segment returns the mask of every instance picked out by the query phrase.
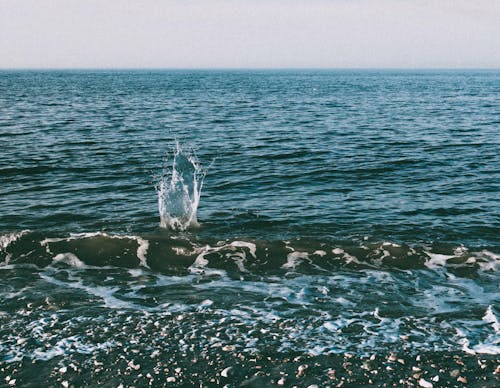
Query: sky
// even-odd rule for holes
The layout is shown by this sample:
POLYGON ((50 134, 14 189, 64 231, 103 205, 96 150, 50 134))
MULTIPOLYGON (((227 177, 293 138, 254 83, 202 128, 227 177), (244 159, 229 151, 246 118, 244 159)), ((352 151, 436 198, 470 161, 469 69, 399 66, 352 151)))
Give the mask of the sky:
POLYGON ((500 0, 173 0, 0 0, 0 68, 495 68, 500 69, 500 0))

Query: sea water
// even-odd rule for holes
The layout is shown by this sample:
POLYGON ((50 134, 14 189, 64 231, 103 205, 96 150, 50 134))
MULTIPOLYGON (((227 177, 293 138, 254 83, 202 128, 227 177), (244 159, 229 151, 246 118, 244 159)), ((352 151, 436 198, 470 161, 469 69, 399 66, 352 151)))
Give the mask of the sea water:
POLYGON ((500 72, 494 71, 289 71, 1 71, 0 83, 0 385, 54 384, 157 385, 348 385, 498 385, 498 356, 500 352, 499 293, 500 72))

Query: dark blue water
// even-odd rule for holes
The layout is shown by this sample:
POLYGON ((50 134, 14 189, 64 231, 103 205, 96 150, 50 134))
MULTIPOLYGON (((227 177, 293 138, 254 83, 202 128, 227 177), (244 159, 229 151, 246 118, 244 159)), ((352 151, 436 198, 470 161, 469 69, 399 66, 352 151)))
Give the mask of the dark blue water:
MULTIPOLYGON (((221 362, 222 355, 258 357, 271 353, 278 361, 289 356, 328 357, 350 354, 360 357, 391 352, 468 355, 494 357, 500 353, 499 313, 500 71, 2 71, 0 77, 0 364, 5 365, 6 383, 15 378, 12 368, 22 371, 17 383, 34 379, 32 362, 55 382, 70 372, 57 372, 72 363, 80 372, 67 378, 70 383, 86 373, 92 381, 111 379, 106 364, 113 371, 129 369, 132 374, 113 382, 145 383, 147 373, 154 375, 151 352, 168 355, 168 363, 181 363, 185 354, 201 360, 207 351, 213 362, 237 368, 234 360, 221 362), (204 182, 196 215, 199 226, 173 230, 160 226, 157 190, 162 179, 170 185, 177 142, 184 156, 195 163, 198 183, 204 182), (102 355, 127 354, 133 346, 143 374, 102 355), (162 329, 177 339, 168 345, 160 338, 162 329), (92 363, 104 362, 101 378, 92 363)), ((225 383, 220 371, 183 381, 192 365, 185 365, 182 373, 163 372, 181 382, 225 383)), ((183 200, 174 197, 166 208, 173 214, 183 210, 183 200)), ((311 374, 311 383, 329 381, 325 370, 311 374)), ((177 171, 193 184, 190 161, 177 171)), ((473 375, 497 376, 474 363, 473 375)), ((253 375, 243 371, 233 377, 238 384, 253 375)), ((362 375, 355 383, 368 384, 362 375)), ((214 369, 202 363, 199 370, 214 369)), ((395 383, 404 373, 394 373, 395 383)))

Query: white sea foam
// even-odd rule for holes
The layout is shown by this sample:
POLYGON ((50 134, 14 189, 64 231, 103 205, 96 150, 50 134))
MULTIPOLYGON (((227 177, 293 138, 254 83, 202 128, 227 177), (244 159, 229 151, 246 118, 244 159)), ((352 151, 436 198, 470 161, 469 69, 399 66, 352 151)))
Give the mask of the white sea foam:
POLYGON ((115 292, 119 289, 116 287, 89 285, 84 284, 81 280, 69 279, 72 281, 64 282, 53 277, 49 272, 39 273, 39 277, 50 283, 61 287, 68 288, 79 289, 86 292, 87 294, 96 296, 102 299, 105 306, 109 308, 116 309, 126 308, 135 309, 143 309, 143 307, 127 301, 122 300, 114 296, 115 292))
POLYGON ((500 332, 500 324, 497 317, 494 312, 491 305, 489 305, 485 314, 483 318, 482 318, 484 322, 490 323, 497 334, 499 334, 500 332))
POLYGON ((53 259, 54 262, 64 263, 72 267, 79 268, 83 268, 86 266, 85 265, 75 254, 67 252, 69 253, 64 253, 56 255, 53 259))
MULTIPOLYGON (((0 252, 5 252, 8 247, 14 242, 24 235, 30 232, 28 231, 30 230, 23 230, 23 231, 11 233, 3 235, 0 235, 0 252)), ((12 257, 10 253, 7 253, 5 257, 4 262, 3 264, 8 265, 12 257)))
POLYGON ((112 239, 128 240, 132 240, 136 241, 138 245, 136 255, 139 260, 139 264, 144 267, 149 268, 147 261, 147 252, 149 248, 149 241, 139 236, 131 235, 115 235, 106 233, 104 232, 98 231, 96 232, 72 233, 66 237, 50 238, 46 238, 39 242, 41 246, 45 247, 47 253, 51 254, 53 253, 50 249, 50 244, 65 241, 72 241, 84 239, 88 238, 101 237, 112 239))
POLYGON ((307 252, 299 252, 295 251, 290 253, 287 256, 287 262, 281 266, 281 268, 288 269, 292 269, 292 270, 299 266, 300 264, 303 260, 308 260, 309 256, 307 252))
POLYGON ((209 263, 205 256, 209 254, 227 250, 226 257, 233 260, 240 272, 249 272, 245 267, 245 263, 247 259, 245 250, 237 249, 240 248, 247 248, 250 255, 254 258, 256 258, 256 245, 250 242, 240 241, 237 240, 229 243, 221 243, 221 245, 213 247, 209 245, 207 245, 198 250, 199 253, 192 265, 190 267, 191 271, 199 273, 201 269, 206 268, 209 263))
POLYGON ((500 255, 494 253, 487 250, 483 250, 482 252, 481 250, 477 263, 481 269, 483 271, 487 271, 496 272, 500 271, 500 255))
POLYGON ((441 267, 445 267, 448 260, 456 256, 452 255, 448 255, 425 252, 429 257, 430 259, 428 260, 424 263, 428 268, 433 269, 439 268, 441 267))

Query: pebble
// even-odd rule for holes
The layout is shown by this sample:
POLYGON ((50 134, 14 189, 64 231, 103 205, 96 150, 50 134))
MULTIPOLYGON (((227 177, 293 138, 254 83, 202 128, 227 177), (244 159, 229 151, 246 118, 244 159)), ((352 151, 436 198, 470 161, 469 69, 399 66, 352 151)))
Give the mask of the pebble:
POLYGON ((312 384, 307 387, 308 388, 319 388, 317 384, 312 384))
POLYGON ((433 384, 429 382, 422 378, 421 378, 418 383, 420 387, 427 388, 432 388, 433 386, 433 384))
POLYGON ((232 371, 232 367, 228 367, 223 370, 222 369, 221 376, 227 378, 232 371))
POLYGON ((283 377, 279 379, 277 383, 279 385, 284 385, 286 381, 285 378, 284 379, 283 377))
POLYGON ((68 381, 64 381, 60 384, 65 388, 68 388, 69 384, 68 381))
POLYGON ((336 379, 335 370, 331 369, 329 369, 327 373, 328 376, 331 380, 335 380, 336 379))
POLYGON ((457 382, 458 381, 464 384, 467 384, 467 379, 464 377, 461 376, 457 378, 457 382))
POLYGON ((166 381, 169 382, 174 382, 176 381, 175 377, 171 376, 169 377, 167 377, 166 381))
POLYGON ((60 373, 63 374, 67 372, 67 367, 61 367, 59 370, 60 373))
POLYGON ((307 364, 303 364, 298 367, 297 377, 302 377, 305 372, 305 371, 308 367, 308 365, 307 364))
POLYGON ((129 364, 129 366, 135 370, 139 370, 140 368, 140 364, 135 364, 131 361, 129 364))
POLYGON ((459 376, 460 372, 458 369, 453 369, 455 370, 450 371, 450 376, 453 378, 457 378, 459 376))

